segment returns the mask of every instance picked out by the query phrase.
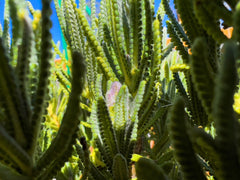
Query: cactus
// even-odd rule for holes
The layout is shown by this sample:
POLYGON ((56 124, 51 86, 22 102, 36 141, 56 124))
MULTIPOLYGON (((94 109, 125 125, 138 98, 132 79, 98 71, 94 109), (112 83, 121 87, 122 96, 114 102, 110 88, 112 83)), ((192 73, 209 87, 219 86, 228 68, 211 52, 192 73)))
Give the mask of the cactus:
POLYGON ((42 2, 41 39, 37 40, 41 42, 40 54, 38 57, 39 66, 37 69, 39 73, 39 77, 29 77, 34 69, 31 66, 35 57, 33 53, 36 49, 32 44, 37 37, 34 34, 30 21, 27 16, 26 12, 20 12, 19 6, 23 5, 23 1, 9 1, 11 18, 13 19, 13 42, 10 47, 10 54, 6 48, 6 36, 0 38, 0 52, 1 66, 0 70, 1 76, 0 82, 1 102, 0 106, 4 111, 1 121, 0 129, 1 143, 0 147, 1 167, 0 175, 6 179, 47 179, 53 177, 66 161, 71 154, 75 143, 76 134, 78 129, 80 110, 79 104, 80 100, 79 98, 83 88, 85 70, 84 59, 79 52, 73 52, 72 56, 73 62, 72 68, 73 76, 71 84, 72 88, 68 102, 67 109, 65 113, 59 130, 56 136, 44 153, 39 158, 37 154, 39 134, 43 133, 42 125, 48 100, 48 89, 50 73, 50 62, 52 58, 52 46, 50 30, 51 26, 50 16, 51 14, 50 1, 44 0, 42 2), (30 78, 36 78, 35 84, 30 83, 30 78), (31 92, 32 84, 36 87, 35 92, 31 92), (20 40, 19 49, 16 48, 20 40), (18 55, 15 60, 16 54, 18 50, 18 55), (5 175, 7 171, 9 175, 5 175))
POLYGON ((68 48, 62 53, 51 39, 50 0, 42 0, 42 12, 35 10, 29 2, 5 0, 4 25, 0 27, 0 176, 6 179, 67 179, 129 179, 133 178, 144 179, 239 179, 239 102, 238 76, 239 72, 239 1, 175 0, 172 8, 169 0, 161 1, 158 11, 154 12, 154 4, 152 0, 102 0, 100 4, 100 14, 96 14, 96 0, 89 2, 92 14, 86 17, 85 7, 88 2, 81 0, 78 5, 72 0, 54 1, 61 29, 68 48), (52 46, 61 59, 53 62, 52 46), (33 16, 32 23, 28 16, 26 5, 33 16), (10 18, 13 25, 11 39, 9 31, 10 18), (163 27, 164 16, 168 16, 167 27, 163 27), (233 33, 226 36, 226 28, 233 29, 233 33))

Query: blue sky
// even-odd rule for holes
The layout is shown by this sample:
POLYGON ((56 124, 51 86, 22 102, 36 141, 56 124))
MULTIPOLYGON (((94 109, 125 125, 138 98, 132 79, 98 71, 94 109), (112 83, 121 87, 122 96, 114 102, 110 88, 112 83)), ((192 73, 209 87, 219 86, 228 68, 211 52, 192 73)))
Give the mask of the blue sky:
MULTIPOLYGON (((51 17, 53 24, 51 31, 53 38, 54 42, 56 43, 61 40, 61 33, 59 23, 56 15, 56 11, 55 10, 53 0, 51 4, 53 12, 53 13, 51 17)), ((5 0, 0 0, 0 23, 3 27, 3 16, 5 0)), ((32 4, 35 10, 36 9, 42 9, 41 0, 29 0, 32 4)), ((161 0, 155 0, 155 11, 157 11, 159 5, 161 0)), ((77 5, 79 1, 80 0, 76 0, 77 5)), ((100 2, 100 0, 95 0, 98 2, 100 2)), ((62 47, 59 48, 62 49, 62 47)))

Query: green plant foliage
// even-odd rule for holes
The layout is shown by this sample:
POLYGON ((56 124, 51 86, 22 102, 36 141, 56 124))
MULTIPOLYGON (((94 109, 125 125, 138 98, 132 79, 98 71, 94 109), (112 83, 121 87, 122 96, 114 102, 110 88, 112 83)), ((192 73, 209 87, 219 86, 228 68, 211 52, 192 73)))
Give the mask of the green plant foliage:
MULTIPOLYGON (((182 25, 192 44, 196 37, 203 35, 203 32, 202 28, 199 24, 194 11, 193 10, 193 3, 196 1, 186 0, 174 0, 175 4, 178 14, 179 14, 182 21, 182 25)), ((172 23, 174 23, 173 20, 172 23)))
POLYGON ((237 150, 237 141, 236 137, 237 129, 237 122, 234 116, 233 106, 233 97, 237 83, 237 76, 234 53, 235 55, 235 48, 234 44, 230 43, 226 43, 224 47, 224 51, 223 60, 219 75, 217 80, 217 84, 215 90, 215 98, 213 102, 213 115, 215 119, 216 127, 216 133, 217 135, 216 140, 217 146, 219 150, 220 160, 221 175, 224 180, 228 178, 232 179, 236 179, 240 177, 238 172, 239 166, 239 160, 237 150))
POLYGON ((151 178, 151 179, 156 180, 160 179, 165 180, 167 180, 168 179, 161 168, 161 167, 158 166, 153 160, 145 158, 141 158, 137 161, 136 166, 136 172, 139 180, 143 180, 151 178))
MULTIPOLYGON (((227 40, 226 36, 220 31, 219 23, 215 23, 216 20, 214 18, 212 14, 215 11, 207 11, 204 4, 206 4, 207 3, 203 1, 199 1, 195 0, 194 5, 194 9, 195 11, 199 21, 210 36, 211 35, 218 43, 222 43, 227 40)), ((214 5, 214 9, 216 9, 217 5, 214 5)), ((206 8, 208 6, 207 4, 206 8)))
MULTIPOLYGON (((234 30, 233 34, 234 40, 235 38, 238 42, 240 41, 239 32, 239 28, 240 30, 239 25, 239 20, 240 22, 239 18, 240 8, 240 4, 238 1, 238 4, 234 7, 236 8, 234 13, 233 16, 234 16, 233 20, 234 30)), ((238 57, 239 59, 239 54, 238 57)))
POLYGON ((214 90, 214 82, 215 76, 211 70, 212 70, 209 63, 208 65, 208 53, 206 47, 208 46, 203 38, 198 38, 200 39, 196 39, 193 45, 192 50, 192 55, 190 60, 191 68, 192 79, 196 90, 205 110, 209 116, 212 112, 212 105, 214 90), (200 53, 199 49, 200 49, 204 50, 200 53))
MULTIPOLYGON (((135 150, 135 145, 142 149, 139 139, 142 136, 147 134, 150 128, 166 115, 167 108, 161 108, 165 105, 169 107, 170 101, 166 101, 161 102, 162 91, 160 70, 162 61, 169 55, 173 48, 173 46, 166 47, 166 29, 164 34, 161 15, 154 16, 152 1, 123 1, 106 0, 101 1, 100 12, 96 21, 95 15, 91 15, 91 23, 88 23, 83 7, 85 2, 80 2, 79 9, 73 1, 63 1, 61 8, 55 0, 55 3, 60 24, 68 46, 70 51, 73 51, 73 44, 75 40, 70 36, 84 37, 83 46, 77 48, 82 50, 87 62, 87 85, 84 90, 83 97, 85 100, 82 105, 88 109, 87 122, 91 129, 90 133, 84 126, 81 133, 91 141, 90 146, 94 149, 90 156, 95 152, 100 151, 100 157, 95 157, 92 165, 100 171, 103 176, 112 178, 115 177, 113 167, 118 167, 121 163, 126 162, 127 171, 131 172, 131 157, 135 150), (69 24, 69 27, 75 27, 76 23, 80 30, 76 31, 66 28, 65 24, 69 24), (78 13, 73 15, 67 11, 78 13), (116 157, 117 161, 113 161, 114 157, 116 157), (104 167, 102 170, 98 166, 104 167)), ((56 70, 58 78, 65 89, 68 83, 64 82, 63 73, 56 70)), ((95 11, 94 2, 91 2, 91 8, 95 11)), ((93 176, 94 171, 90 171, 89 177, 93 176)))
MULTIPOLYGON (((229 1, 225 2, 231 7, 234 6, 234 8, 229 9, 223 1, 212 1, 210 2, 202 0, 188 1, 176 0, 175 4, 183 25, 184 30, 191 41, 187 51, 178 27, 169 7, 165 2, 164 6, 171 22, 168 25, 168 31, 173 42, 179 52, 182 56, 184 63, 189 61, 190 75, 188 71, 184 72, 185 77, 180 77, 178 72, 182 71, 182 68, 177 70, 176 66, 173 67, 174 73, 174 79, 180 94, 183 99, 174 105, 172 111, 168 114, 171 120, 169 129, 176 156, 176 160, 183 166, 185 162, 195 155, 195 164, 198 160, 198 166, 196 170, 201 171, 203 170, 210 173, 211 178, 224 179, 238 179, 239 161, 238 142, 237 142, 239 123, 236 118, 233 106, 234 101, 233 97, 237 90, 238 79, 236 69, 236 60, 239 56, 238 47, 238 35, 234 33, 239 30, 237 23, 237 2, 229 1), (225 36, 222 29, 233 25, 233 36, 225 36), (188 120, 188 126, 183 127, 179 124, 181 119, 188 120), (181 153, 182 144, 190 146, 181 153), (210 132, 209 129, 214 129, 215 133, 208 134, 206 131, 210 132), (189 158, 184 158, 184 154, 189 151, 192 155, 185 155, 189 158), (207 113, 209 119, 204 119, 204 113, 207 113), (185 133, 185 141, 179 137, 185 133), (220 19, 223 19, 223 26, 220 26, 220 19), (227 38, 233 40, 227 43, 227 38), (222 48, 219 43, 224 43, 222 48), (175 119, 176 126, 175 127, 173 121, 175 119), (187 53, 189 59, 185 58, 187 53), (180 115, 180 108, 183 113, 180 115), (196 27, 200 28, 192 31, 196 27), (213 136, 216 136, 214 140, 213 136), (178 103, 179 109, 177 108, 178 103), (203 109, 201 108, 202 103, 203 109), (184 82, 185 78, 186 84, 184 82)), ((185 174, 183 169, 183 175, 185 174)))
MULTIPOLYGON (((192 54, 194 42, 199 36, 205 37, 206 41, 205 45, 209 48, 205 51, 210 51, 205 53, 207 64, 208 72, 209 70, 212 77, 216 71, 217 65, 219 63, 217 57, 217 49, 221 47, 213 40, 199 24, 193 8, 193 2, 188 1, 176 0, 175 4, 180 17, 182 22, 183 29, 189 41, 187 41, 183 33, 179 28, 180 25, 173 16, 166 2, 164 2, 164 6, 168 15, 170 18, 171 22, 167 22, 169 37, 170 35, 172 41, 182 58, 183 64, 189 64, 189 62, 192 58, 191 56, 192 54), (186 7, 182 4, 186 3, 186 7)), ((210 118, 206 115, 208 115, 209 107, 206 111, 206 106, 204 100, 198 94, 197 84, 193 81, 196 77, 193 73, 191 66, 190 67, 190 71, 187 71, 187 69, 184 69, 184 78, 179 78, 178 72, 183 71, 182 67, 174 65, 171 69, 174 74, 174 79, 178 89, 180 93, 184 98, 187 107, 190 114, 191 123, 194 124, 204 126, 209 125, 210 118)), ((200 52, 198 49, 194 52, 200 52)), ((211 107, 211 105, 208 106, 211 107)))
POLYGON ((103 146, 105 147, 108 158, 113 159, 115 154, 119 151, 117 145, 115 132, 114 132, 111 120, 108 112, 106 104, 103 98, 101 97, 99 97, 97 101, 97 113, 99 122, 99 126, 101 137, 103 142, 103 146))
POLYGON ((120 180, 130 179, 129 178, 128 168, 126 160, 121 154, 117 154, 117 156, 116 154, 113 160, 113 179, 120 180))
POLYGON ((162 1, 155 15, 154 10, 154 0, 101 0, 99 12, 96 8, 96 1, 79 0, 79 6, 72 0, 54 0, 56 11, 67 48, 62 53, 59 49, 59 43, 55 44, 51 39, 50 0, 42 0, 42 12, 33 8, 30 2, 6 0, 4 14, 4 25, 0 25, 0 179, 13 180, 17 179, 24 180, 32 179, 45 180, 54 178, 58 180, 77 179, 103 180, 108 179, 170 179, 174 180, 193 179, 239 179, 239 127, 240 100, 238 76, 239 72, 239 40, 239 2, 235 0, 216 1, 198 0, 175 0, 172 8, 167 0, 162 1), (167 27, 163 27, 164 15, 168 15, 167 27), (9 29, 10 20, 13 24, 11 40, 9 29), (91 15, 86 13, 86 5, 91 8, 91 15), (54 61, 55 54, 61 57, 54 61), (32 21, 28 16, 29 11, 32 16, 32 21), (228 30, 231 34, 225 35, 228 30))
POLYGON ((190 41, 187 36, 182 27, 177 20, 174 15, 174 14, 171 9, 167 0, 163 0, 162 3, 163 1, 164 8, 166 12, 166 13, 169 17, 171 21, 173 26, 174 26, 174 28, 178 35, 182 38, 185 43, 187 43, 187 44, 189 47, 191 43, 190 42, 190 41))
POLYGON ((182 58, 184 62, 188 62, 188 56, 189 56, 187 51, 183 44, 176 33, 174 29, 172 24, 169 22, 167 22, 168 32, 171 38, 172 39, 174 44, 182 57, 182 58))
POLYGON ((200 179, 198 180, 206 179, 203 173, 195 155, 192 146, 191 142, 188 135, 186 131, 186 124, 184 108, 184 102, 182 98, 177 98, 172 108, 170 115, 169 125, 170 133, 170 138, 171 138, 175 154, 176 159, 179 163, 180 164, 184 179, 188 180, 193 179, 200 179))
MULTIPOLYGON (((201 166, 208 171, 215 177, 219 179, 238 179, 239 177, 238 171, 239 167, 239 153, 237 149, 238 145, 237 141, 239 124, 236 119, 234 114, 233 105, 233 96, 236 90, 237 80, 236 64, 235 60, 237 49, 233 42, 227 42, 224 46, 221 67, 218 74, 216 78, 213 99, 213 103, 211 115, 214 121, 216 130, 216 135, 215 139, 209 134, 208 134, 202 129, 196 128, 198 127, 191 128, 187 135, 190 139, 195 152, 205 160, 201 162, 201 166), (207 165, 206 161, 210 162, 207 165), (231 169, 227 168, 231 167, 231 169)), ((186 145, 186 140, 182 141, 174 136, 173 135, 178 131, 170 128, 171 136, 173 144, 174 146, 175 141, 182 142, 186 145)), ((173 108, 174 114, 172 111, 170 118, 173 119, 179 117, 184 118, 184 114, 180 115, 173 108)), ((181 146, 176 146, 175 149, 176 153, 179 152, 181 146)), ((180 164, 184 157, 182 152, 180 157, 183 158, 178 160, 180 164)), ((197 39, 195 43, 200 43, 201 39, 197 39)), ((182 129, 179 124, 176 128, 182 129)), ((176 127, 170 124, 170 127, 176 127)), ((182 131, 179 135, 184 133, 182 131)), ((184 112, 183 108, 181 112, 184 112)))
POLYGON ((61 124, 56 136, 49 145, 43 145, 43 147, 39 147, 39 140, 42 135, 45 139, 45 144, 49 137, 44 135, 42 124, 44 120, 47 102, 49 102, 49 94, 50 60, 52 60, 52 46, 50 30, 51 26, 50 16, 51 14, 50 1, 46 0, 42 0, 41 38, 37 40, 41 42, 40 55, 37 55, 39 67, 32 67, 36 56, 34 53, 36 47, 32 46, 38 37, 36 37, 32 28, 31 23, 27 16, 26 10, 23 11, 19 6, 23 4, 22 0, 18 2, 13 0, 9 2, 11 17, 13 21, 13 39, 10 47, 11 53, 6 49, 6 44, 2 38, 0 40, 0 62, 1 66, 0 71, 1 76, 0 81, 0 109, 3 110, 0 127, 0 134, 1 138, 0 149, 0 155, 1 167, 0 176, 6 179, 52 179, 71 155, 76 138, 79 123, 80 109, 79 105, 80 101, 80 97, 83 87, 85 70, 84 59, 79 52, 73 52, 72 57, 73 64, 72 67, 72 75, 71 90, 66 111, 63 116, 61 124), (30 77, 36 69, 39 75, 38 77, 30 77), (43 148, 44 150, 39 157, 39 148, 43 148), (37 79, 34 83, 29 81, 34 78, 37 79), (33 83, 36 88, 31 93, 33 83))
POLYGON ((189 135, 191 140, 193 144, 193 147, 196 153, 200 155, 203 159, 207 159, 208 160, 208 164, 209 165, 205 166, 206 170, 210 172, 211 175, 217 176, 219 172, 218 163, 219 165, 219 157, 217 151, 217 147, 215 142, 212 136, 204 131, 203 129, 194 127, 189 130, 189 135))
POLYGON ((10 15, 9 7, 9 3, 8 3, 9 1, 8 0, 5 2, 4 9, 4 24, 2 38, 3 40, 7 50, 9 51, 7 51, 9 54, 10 46, 10 38, 9 27, 10 19, 9 15, 10 17, 9 13, 10 15))

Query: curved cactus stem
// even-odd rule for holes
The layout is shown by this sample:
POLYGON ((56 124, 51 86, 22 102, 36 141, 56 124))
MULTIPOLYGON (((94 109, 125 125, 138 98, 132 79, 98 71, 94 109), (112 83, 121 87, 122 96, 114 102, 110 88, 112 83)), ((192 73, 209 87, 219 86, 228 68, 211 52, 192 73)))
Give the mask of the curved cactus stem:
POLYGON ((42 156, 37 163, 36 168, 36 174, 40 174, 44 169, 44 168, 48 168, 55 160, 62 156, 67 152, 72 149, 72 145, 75 143, 76 133, 78 129, 78 126, 80 122, 79 118, 80 114, 80 109, 79 105, 80 101, 80 95, 82 91, 83 87, 84 77, 85 73, 85 69, 84 60, 81 54, 77 52, 73 52, 72 59, 73 59, 72 72, 72 78, 73 76, 72 85, 72 90, 69 99, 66 111, 63 117, 61 125, 57 135, 53 141, 50 146, 42 156))
POLYGON ((32 132, 30 133, 32 138, 29 143, 29 154, 33 155, 34 154, 40 129, 42 115, 44 111, 45 105, 44 101, 47 96, 48 89, 48 85, 49 81, 48 78, 50 75, 50 60, 52 57, 51 46, 52 48, 51 36, 50 29, 52 25, 52 23, 50 19, 50 16, 52 12, 50 5, 50 0, 42 0, 43 5, 42 12, 42 27, 41 46, 40 69, 39 80, 36 93, 36 97, 35 102, 33 106, 33 112, 31 118, 32 132))
POLYGON ((206 180, 206 178, 203 173, 202 169, 198 162, 189 136, 187 132, 186 120, 185 119, 184 101, 183 99, 178 97, 175 101, 175 102, 170 112, 169 117, 170 115, 169 124, 170 138, 173 144, 175 157, 181 166, 181 168, 183 175, 186 180, 190 180, 194 179, 199 180, 206 180))
POLYGON ((215 91, 215 95, 213 103, 213 115, 215 123, 216 133, 217 134, 216 139, 216 143, 219 151, 220 159, 220 173, 221 173, 220 177, 223 179, 236 179, 236 180, 240 178, 240 174, 239 170, 240 166, 239 159, 239 155, 237 151, 237 124, 238 122, 235 117, 233 107, 233 96, 235 92, 237 83, 236 61, 235 57, 236 51, 236 46, 231 42, 227 42, 229 43, 225 43, 223 56, 222 63, 217 79, 215 91))

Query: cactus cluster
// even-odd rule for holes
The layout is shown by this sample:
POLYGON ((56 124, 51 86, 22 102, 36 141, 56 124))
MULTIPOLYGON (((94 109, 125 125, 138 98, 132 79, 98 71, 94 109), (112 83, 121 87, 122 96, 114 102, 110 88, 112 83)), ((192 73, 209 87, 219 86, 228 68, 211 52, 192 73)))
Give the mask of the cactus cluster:
POLYGON ((55 178, 60 180, 75 179, 112 180, 143 179, 187 180, 198 179, 214 179, 229 180, 240 179, 239 108, 239 92, 238 85, 240 50, 240 1, 234 0, 174 0, 174 7, 170 7, 170 0, 162 0, 156 13, 154 11, 154 0, 100 0, 100 13, 96 14, 96 0, 90 0, 91 16, 86 16, 86 0, 80 0, 79 5, 73 0, 54 0, 57 15, 67 47, 66 51, 61 52, 56 44, 52 41, 50 31, 51 0, 42 0, 42 11, 35 10, 31 3, 23 0, 5 0, 4 25, 0 29, 0 176, 7 180, 43 180, 55 178), (165 27, 162 26, 165 16, 169 17, 165 27), (11 36, 9 26, 10 18, 13 26, 11 36), (56 53, 61 60, 53 60, 56 53), (226 35, 225 31, 230 31, 230 35, 226 35), (30 13, 33 19, 28 18, 30 13))

